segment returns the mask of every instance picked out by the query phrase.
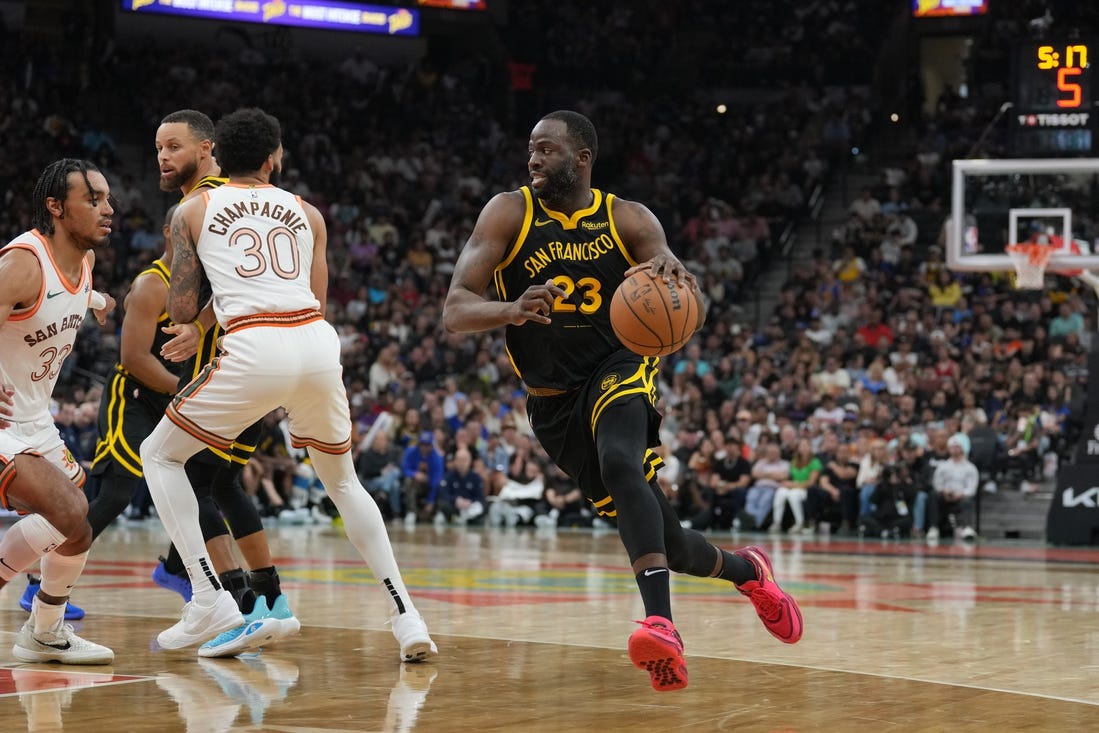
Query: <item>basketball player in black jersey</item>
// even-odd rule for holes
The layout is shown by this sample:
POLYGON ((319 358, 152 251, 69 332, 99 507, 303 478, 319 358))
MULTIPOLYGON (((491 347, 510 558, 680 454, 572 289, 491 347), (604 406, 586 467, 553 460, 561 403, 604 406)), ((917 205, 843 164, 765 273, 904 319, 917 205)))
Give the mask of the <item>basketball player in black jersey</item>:
POLYGON ((731 554, 712 545, 697 531, 683 529, 656 482, 659 415, 655 407, 657 360, 628 352, 613 334, 609 318, 609 302, 619 284, 634 272, 647 267, 654 276, 687 284, 695 292, 700 314, 697 329, 703 322, 706 310, 694 278, 669 250, 661 224, 646 206, 591 188, 591 173, 598 146, 594 125, 580 113, 558 110, 539 121, 530 135, 528 167, 531 183, 517 191, 498 194, 485 206, 458 260, 444 307, 443 322, 449 332, 479 332, 504 326, 507 351, 528 392, 528 413, 536 435, 552 459, 575 480, 599 514, 616 523, 634 571, 647 616, 629 638, 629 655, 635 666, 649 671, 655 690, 675 690, 688 685, 682 642, 672 622, 668 570, 729 580, 752 601, 767 630, 785 643, 796 643, 802 634, 801 614, 794 600, 775 583, 769 558, 759 547, 745 547, 731 554), (498 301, 485 297, 490 283, 495 285, 498 301))

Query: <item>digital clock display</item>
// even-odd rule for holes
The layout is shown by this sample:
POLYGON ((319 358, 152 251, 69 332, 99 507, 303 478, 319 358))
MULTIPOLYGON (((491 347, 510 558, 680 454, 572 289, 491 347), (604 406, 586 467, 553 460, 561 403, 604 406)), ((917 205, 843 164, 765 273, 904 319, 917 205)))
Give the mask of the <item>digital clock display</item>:
POLYGON ((1018 47, 1015 56, 1012 138, 1013 151, 1019 155, 1074 154, 1091 152, 1095 117, 1091 81, 1093 57, 1097 51, 1095 45, 1084 41, 1069 41, 1024 44, 1018 47))

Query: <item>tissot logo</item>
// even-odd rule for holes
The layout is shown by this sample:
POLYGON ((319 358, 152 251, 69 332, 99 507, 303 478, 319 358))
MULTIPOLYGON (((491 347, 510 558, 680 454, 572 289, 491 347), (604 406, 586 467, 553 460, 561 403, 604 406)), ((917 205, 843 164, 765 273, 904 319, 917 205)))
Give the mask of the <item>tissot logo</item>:
POLYGON ((1082 492, 1077 495, 1075 487, 1068 487, 1062 493, 1062 506, 1069 508, 1081 506, 1088 508, 1099 508, 1099 486, 1093 486, 1082 492))

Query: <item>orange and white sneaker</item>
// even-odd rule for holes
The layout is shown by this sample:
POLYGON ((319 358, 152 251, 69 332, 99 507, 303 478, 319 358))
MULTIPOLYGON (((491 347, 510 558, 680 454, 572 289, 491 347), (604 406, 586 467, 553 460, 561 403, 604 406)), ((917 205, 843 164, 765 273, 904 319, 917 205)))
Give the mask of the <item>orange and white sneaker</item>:
POLYGON ((756 571, 757 580, 749 581, 735 587, 751 600, 763 624, 774 637, 787 644, 796 643, 801 638, 803 630, 803 622, 799 607, 793 597, 781 589, 774 579, 772 565, 769 557, 763 549, 757 546, 749 546, 733 552, 753 565, 756 571))
POLYGON ((644 621, 636 621, 641 626, 631 634, 628 643, 628 652, 632 663, 637 667, 650 673, 652 687, 658 691, 670 691, 685 688, 688 683, 687 671, 683 655, 684 647, 680 636, 670 620, 656 615, 647 617, 644 621))

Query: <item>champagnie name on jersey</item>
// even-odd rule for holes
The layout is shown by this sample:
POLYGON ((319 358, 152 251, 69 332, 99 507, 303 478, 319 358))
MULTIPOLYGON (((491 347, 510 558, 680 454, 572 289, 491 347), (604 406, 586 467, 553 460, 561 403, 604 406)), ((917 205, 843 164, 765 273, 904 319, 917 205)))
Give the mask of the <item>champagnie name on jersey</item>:
POLYGON ((68 315, 58 322, 49 324, 45 329, 37 329, 34 334, 24 334, 24 341, 30 346, 34 346, 41 342, 58 335, 61 332, 72 329, 80 329, 85 317, 83 313, 68 315))
POLYGON ((269 218, 280 222, 296 233, 308 229, 306 221, 294 211, 280 204, 273 204, 269 202, 247 201, 239 202, 224 207, 220 213, 213 215, 212 221, 207 230, 214 234, 221 235, 227 234, 232 223, 247 216, 256 216, 269 218))
POLYGON ((524 262, 524 267, 532 278, 552 262, 557 260, 580 261, 592 261, 616 249, 616 243, 610 235, 605 233, 592 241, 584 242, 564 242, 556 241, 550 242, 540 247, 529 257, 524 262))

